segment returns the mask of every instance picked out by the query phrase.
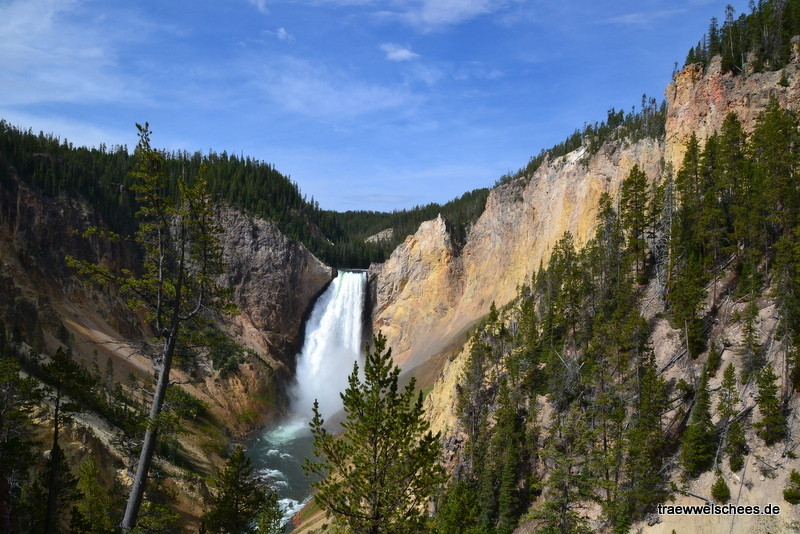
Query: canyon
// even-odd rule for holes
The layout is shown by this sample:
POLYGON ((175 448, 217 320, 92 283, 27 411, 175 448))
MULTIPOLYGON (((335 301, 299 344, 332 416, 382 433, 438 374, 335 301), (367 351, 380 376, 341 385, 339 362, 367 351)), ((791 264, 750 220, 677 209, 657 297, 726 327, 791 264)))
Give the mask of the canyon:
MULTIPOLYGON (((551 250, 565 232, 570 232, 580 248, 595 232, 600 196, 606 194, 618 203, 622 182, 636 165, 652 181, 679 167, 691 134, 703 140, 719 129, 727 113, 735 112, 748 132, 771 97, 776 97, 783 107, 800 112, 800 43, 795 41, 794 60, 781 71, 734 75, 723 72, 717 58, 706 67, 692 64, 677 72, 666 90, 666 134, 663 139, 611 139, 593 153, 585 146, 564 156, 548 158, 535 171, 498 184, 490 191, 484 212, 470 228, 464 243, 455 243, 450 223, 443 217, 424 222, 383 262, 368 269, 370 323, 374 332, 383 332, 397 362, 407 373, 424 372, 423 386, 431 388, 425 402, 434 430, 441 432, 446 445, 464 442, 457 423, 456 391, 469 351, 463 347, 467 332, 495 306, 500 308, 511 302, 533 274, 545 266, 551 250)), ((78 198, 42 196, 14 176, 0 183, 0 315, 7 325, 16 327, 42 351, 53 351, 68 339, 77 359, 88 365, 113 366, 115 379, 123 383, 131 373, 144 379, 152 373, 151 362, 125 340, 147 337, 148 332, 139 317, 129 311, 114 289, 92 287, 64 265, 67 254, 116 268, 135 268, 137 253, 132 246, 99 238, 83 239, 78 233, 103 222, 78 198)), ((232 375, 221 377, 205 362, 197 378, 179 370, 174 378, 186 391, 207 403, 225 435, 237 440, 288 413, 288 391, 311 306, 337 274, 300 244, 289 239, 269 222, 225 206, 219 213, 227 269, 219 282, 231 287, 237 312, 219 324, 223 331, 251 353, 232 375)), ((657 325, 652 336, 659 366, 665 366, 676 352, 679 334, 657 315, 663 308, 656 305, 644 314, 657 325)), ((775 338, 774 305, 766 296, 758 306, 763 342, 775 338)), ((198 437, 190 449, 208 471, 221 463, 222 450, 209 454, 198 437)), ((761 489, 750 496, 756 501, 779 500, 781 480, 759 480, 761 489)), ((721 321, 712 334, 718 339, 742 337, 734 321, 721 321)), ((684 525, 666 518, 662 523, 640 526, 648 532, 665 532, 684 525)), ((693 528, 716 529, 718 519, 693 517, 693 528)), ((693 374, 691 366, 676 366, 667 373, 676 380, 693 374)), ((764 526, 753 518, 740 521, 736 531, 764 526)), ((694 491, 708 493, 710 477, 699 479, 694 491)), ((200 509, 188 499, 182 510, 195 517, 200 509)), ((741 308, 733 301, 723 308, 729 317, 741 308)), ((448 448, 450 463, 458 462, 458 446, 448 448)), ((787 522, 800 520, 792 510, 780 519, 787 522)), ((783 470, 800 465, 783 459, 783 470)), ((725 362, 735 359, 734 351, 728 351, 725 362)), ((778 352, 770 352, 767 358, 777 360, 778 352)), ((691 503, 682 495, 678 502, 691 503)))

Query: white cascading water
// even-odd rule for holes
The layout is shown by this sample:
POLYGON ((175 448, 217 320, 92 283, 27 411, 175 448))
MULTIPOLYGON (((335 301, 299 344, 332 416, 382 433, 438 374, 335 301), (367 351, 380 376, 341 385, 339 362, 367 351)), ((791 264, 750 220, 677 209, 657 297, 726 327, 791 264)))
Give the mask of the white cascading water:
POLYGON ((365 272, 341 271, 318 300, 306 325, 305 342, 297 360, 296 381, 292 397, 294 413, 301 417, 311 417, 313 401, 318 399, 320 412, 326 420, 342 408, 340 394, 347 386, 347 378, 351 374, 354 363, 361 357, 363 338, 363 309, 367 277, 365 272))
POLYGON ((318 399, 320 412, 326 420, 343 408, 339 393, 347 388, 347 378, 352 371, 354 363, 361 358, 363 327, 363 310, 366 292, 367 277, 365 272, 339 271, 338 275, 316 302, 307 323, 303 347, 297 357, 296 382, 291 393, 293 417, 276 427, 267 429, 248 444, 248 453, 261 478, 279 494, 285 524, 309 500, 310 482, 302 470, 304 458, 313 454, 313 445, 309 427, 314 399, 318 399))

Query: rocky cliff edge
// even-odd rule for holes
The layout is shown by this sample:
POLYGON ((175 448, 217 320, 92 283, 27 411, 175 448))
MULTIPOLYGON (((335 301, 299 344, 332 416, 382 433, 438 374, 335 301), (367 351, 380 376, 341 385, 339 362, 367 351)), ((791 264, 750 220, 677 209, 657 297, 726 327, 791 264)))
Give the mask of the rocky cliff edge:
POLYGON ((631 145, 607 144, 596 154, 588 156, 583 148, 566 156, 547 161, 532 175, 495 187, 488 197, 485 211, 472 228, 462 249, 456 249, 450 238, 447 221, 441 218, 423 223, 417 232, 396 249, 385 263, 371 266, 370 273, 374 295, 373 328, 386 334, 398 362, 405 368, 411 368, 442 349, 487 312, 493 301, 499 306, 507 303, 516 295, 517 287, 529 281, 532 273, 546 260, 553 245, 568 230, 580 246, 592 235, 600 196, 605 192, 616 198, 622 181, 634 165, 638 165, 652 178, 661 172, 663 143, 647 139, 631 145))

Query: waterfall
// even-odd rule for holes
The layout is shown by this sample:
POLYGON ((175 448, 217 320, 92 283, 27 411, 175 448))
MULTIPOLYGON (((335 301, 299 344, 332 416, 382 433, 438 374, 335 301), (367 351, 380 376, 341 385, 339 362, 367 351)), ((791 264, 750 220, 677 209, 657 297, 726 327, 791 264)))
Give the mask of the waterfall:
POLYGON ((291 393, 292 416, 280 425, 265 430, 249 441, 247 449, 259 478, 277 492, 284 515, 284 524, 310 500, 310 481, 303 472, 302 465, 305 458, 313 455, 313 440, 309 428, 314 399, 318 399, 321 413, 326 420, 342 408, 340 392, 347 388, 347 378, 352 371, 354 363, 361 357, 363 326, 363 311, 367 278, 365 272, 339 271, 338 275, 316 302, 307 323, 304 344, 297 358, 296 382, 291 393))
POLYGON ((340 393, 347 388, 347 378, 352 371, 353 365, 361 356, 363 340, 363 310, 367 280, 366 272, 339 271, 338 275, 317 301, 307 322, 304 344, 297 360, 296 381, 292 394, 292 408, 297 417, 310 417, 314 400, 318 399, 320 412, 326 420, 342 408, 340 393))

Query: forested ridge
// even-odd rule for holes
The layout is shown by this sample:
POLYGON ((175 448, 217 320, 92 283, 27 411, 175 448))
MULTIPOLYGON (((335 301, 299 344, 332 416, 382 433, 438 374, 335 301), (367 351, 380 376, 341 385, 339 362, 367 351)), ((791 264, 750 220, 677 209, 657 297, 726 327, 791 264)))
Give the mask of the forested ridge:
MULTIPOLYGON (((245 212, 272 222, 288 237, 301 242, 320 259, 334 267, 367 268, 371 262, 383 262, 406 237, 415 233, 421 222, 443 215, 451 224, 451 237, 457 247, 462 246, 471 227, 483 212, 489 192, 488 188, 474 189, 444 204, 432 203, 392 212, 362 211, 339 212, 320 208, 319 203, 303 194, 295 182, 278 171, 273 165, 249 157, 226 153, 164 153, 173 190, 180 176, 192 179, 204 164, 210 192, 218 199, 245 212), (375 241, 366 239, 390 228, 391 234, 375 241)), ((0 180, 8 180, 14 176, 48 196, 81 196, 102 217, 113 231, 122 234, 130 233, 136 226, 134 215, 138 209, 128 173, 131 156, 125 146, 77 147, 55 135, 22 130, 0 120, 0 180)), ((584 145, 588 158, 609 140, 633 142, 645 137, 658 138, 664 135, 666 104, 643 94, 640 109, 632 107, 630 111, 609 109, 605 120, 586 125, 555 146, 543 150, 516 173, 501 177, 498 183, 530 175, 547 159, 561 157, 584 145)))
POLYGON ((724 20, 721 25, 717 18, 712 18, 707 32, 697 44, 689 50, 684 65, 696 63, 708 64, 713 57, 720 56, 723 71, 739 74, 769 70, 773 71, 781 69, 792 59, 792 38, 800 34, 800 3, 796 0, 749 0, 749 13, 742 13, 737 16, 735 9, 730 4, 726 7, 724 20))
POLYGON ((543 149, 535 156, 531 157, 527 165, 521 168, 515 173, 503 176, 497 183, 501 184, 517 179, 529 180, 537 170, 548 160, 553 160, 571 153, 579 149, 584 149, 583 160, 586 161, 608 142, 633 143, 645 138, 659 139, 664 137, 667 106, 665 101, 658 102, 655 98, 643 94, 639 110, 633 105, 628 113, 623 109, 609 108, 605 120, 587 124, 581 129, 577 129, 563 141, 548 149, 543 149))
MULTIPOLYGON (((432 203, 410 209, 391 212, 361 211, 338 212, 321 209, 318 203, 302 194, 297 184, 282 174, 272 165, 244 156, 212 152, 208 154, 164 153, 173 190, 181 176, 191 178, 197 175, 201 165, 205 166, 210 192, 220 200, 247 213, 275 223, 285 235, 302 243, 323 261, 335 267, 366 268, 372 262, 382 262, 406 236, 414 233, 421 222, 434 218, 441 212, 454 225, 454 239, 462 243, 469 228, 483 211, 488 193, 486 188, 471 191, 443 205, 432 203), (392 236, 376 242, 365 242, 366 238, 391 227, 392 236)), ((125 146, 77 147, 53 135, 22 130, 2 121, 0 125, 0 180, 8 181, 13 175, 48 196, 79 196, 101 215, 112 230, 121 234, 130 233, 136 226, 134 215, 138 209, 128 173, 131 156, 125 146)))
POLYGON ((721 131, 702 142, 692 136, 681 168, 648 177, 635 166, 623 183, 618 207, 606 196, 601 202, 595 237, 579 250, 568 232, 555 246, 546 268, 540 269, 507 307, 492 310, 468 341, 469 353, 458 389, 458 422, 466 439, 451 487, 439 503, 437 522, 439 533, 510 533, 523 521, 535 532, 593 532, 600 526, 623 533, 699 475, 713 469, 722 475, 708 497, 724 503, 731 495, 725 479, 742 470, 745 456, 758 446, 792 451, 797 443, 786 417, 800 379, 800 194, 798 184, 800 119, 773 100, 748 136, 734 114, 728 116, 721 131), (680 347, 669 362, 656 363, 652 342, 656 323, 668 319, 680 347), (760 330, 759 305, 774 300, 779 320, 768 347, 760 330), (741 339, 721 338, 713 326, 722 320, 723 300, 743 332, 741 339), (641 310, 655 300, 661 303, 660 313, 646 320, 641 310), (676 380, 668 370, 675 366, 690 370, 689 379, 676 380), (599 505, 600 518, 591 523, 586 509, 599 505), (710 393, 708 383, 712 376, 721 377, 721 387, 710 393), (546 410, 548 424, 541 428, 542 410, 546 410), (723 370, 721 354, 727 350, 726 365, 723 370), (749 400, 742 392, 756 391, 749 400))

